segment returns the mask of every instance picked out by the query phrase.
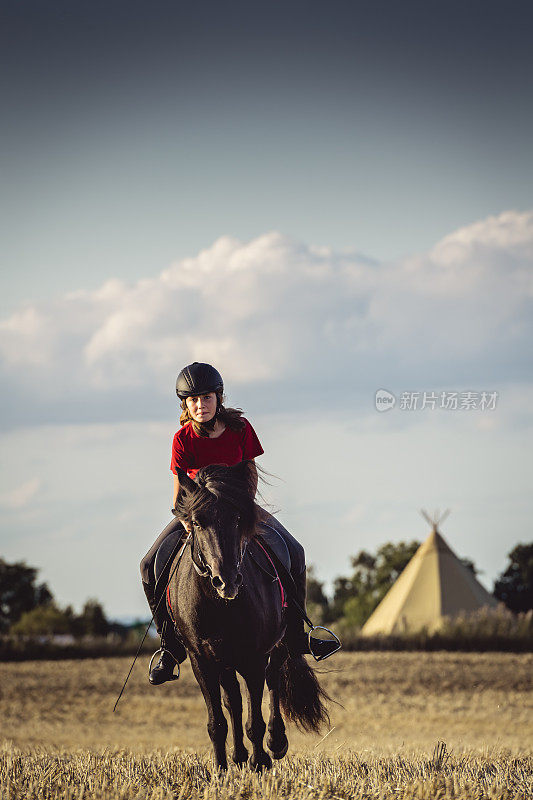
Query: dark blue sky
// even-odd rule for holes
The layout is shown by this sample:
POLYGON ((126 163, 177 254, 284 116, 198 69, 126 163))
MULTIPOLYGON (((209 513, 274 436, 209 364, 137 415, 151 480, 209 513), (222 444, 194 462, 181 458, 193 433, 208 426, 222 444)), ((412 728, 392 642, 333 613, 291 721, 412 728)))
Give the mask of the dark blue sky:
POLYGON ((224 233, 248 239, 273 228, 310 243, 356 249, 373 257, 387 259, 426 248, 454 228, 509 208, 526 209, 532 204, 532 91, 531 4, 523 2, 196 2, 69 2, 3 2, 2 71, 3 142, 5 275, 2 311, 9 311, 20 302, 82 287, 93 288, 111 275, 130 280, 159 271, 173 259, 194 254, 224 233))

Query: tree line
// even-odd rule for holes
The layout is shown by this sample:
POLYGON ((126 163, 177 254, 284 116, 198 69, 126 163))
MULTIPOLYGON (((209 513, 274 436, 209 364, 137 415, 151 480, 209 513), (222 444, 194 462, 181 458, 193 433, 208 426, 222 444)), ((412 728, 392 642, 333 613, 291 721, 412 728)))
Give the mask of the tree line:
POLYGON ((110 631, 112 626, 106 616, 102 605, 95 599, 88 599, 80 614, 76 614, 71 606, 62 608, 58 605, 46 583, 37 583, 38 569, 26 565, 25 562, 9 563, 0 558, 0 633, 24 636, 52 636, 65 635, 80 639, 84 637, 105 637, 110 631))
MULTIPOLYGON (((128 628, 108 620, 101 604, 95 599, 88 599, 80 614, 76 614, 71 605, 61 609, 46 583, 37 583, 38 570, 21 562, 11 564, 0 558, 0 634, 11 634, 21 636, 47 636, 70 635, 77 639, 85 637, 104 637, 112 631, 125 634, 128 628)), ((360 628, 380 602, 418 549, 420 542, 414 540, 409 542, 385 543, 373 555, 364 549, 350 559, 352 571, 350 575, 337 577, 334 582, 332 597, 326 594, 323 582, 318 579, 313 568, 308 569, 308 607, 310 616, 318 622, 329 624, 342 620, 349 627, 360 628)), ((514 613, 533 610, 533 543, 516 545, 508 555, 509 563, 494 582, 493 595, 514 613)), ((477 570, 472 560, 462 559, 465 566, 476 574, 477 570)))
MULTIPOLYGON (((342 620, 349 626, 356 628, 362 627, 414 555, 420 545, 419 541, 413 540, 409 542, 384 543, 374 555, 363 549, 351 559, 352 575, 338 577, 334 580, 332 597, 328 597, 324 590, 324 583, 317 578, 313 569, 308 571, 308 604, 317 619, 327 624, 342 620)), ((508 555, 509 563, 494 582, 493 595, 514 613, 525 612, 533 608, 533 543, 516 545, 508 555)), ((475 565, 470 559, 461 559, 463 564, 474 573, 479 574, 475 565)))

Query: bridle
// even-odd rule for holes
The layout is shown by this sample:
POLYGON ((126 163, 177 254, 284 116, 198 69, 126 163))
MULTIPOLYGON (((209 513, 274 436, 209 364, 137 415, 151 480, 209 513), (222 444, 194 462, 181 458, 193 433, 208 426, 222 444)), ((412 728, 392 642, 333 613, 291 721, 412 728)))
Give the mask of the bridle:
MULTIPOLYGON (((191 559, 195 570, 199 576, 205 578, 212 577, 212 572, 211 568, 205 559, 201 551, 197 538, 194 525, 193 525, 189 540, 191 548, 191 559)), ((248 544, 248 539, 241 539, 240 546, 240 553, 237 565, 237 570, 240 569, 248 544)))
POLYGON ((198 543, 194 526, 193 527, 189 538, 191 549, 191 559, 195 570, 200 577, 208 577, 213 575, 210 567, 205 560, 198 543))

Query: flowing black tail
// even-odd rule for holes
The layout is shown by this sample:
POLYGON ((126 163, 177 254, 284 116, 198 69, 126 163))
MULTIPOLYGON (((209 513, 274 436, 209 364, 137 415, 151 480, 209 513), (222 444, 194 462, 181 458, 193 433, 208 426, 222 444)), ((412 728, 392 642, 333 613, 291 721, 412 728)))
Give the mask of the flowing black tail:
POLYGON ((302 656, 288 658, 281 667, 280 682, 280 703, 285 716, 306 731, 314 731, 318 732, 322 725, 330 725, 330 719, 324 702, 332 700, 322 688, 313 670, 302 656))

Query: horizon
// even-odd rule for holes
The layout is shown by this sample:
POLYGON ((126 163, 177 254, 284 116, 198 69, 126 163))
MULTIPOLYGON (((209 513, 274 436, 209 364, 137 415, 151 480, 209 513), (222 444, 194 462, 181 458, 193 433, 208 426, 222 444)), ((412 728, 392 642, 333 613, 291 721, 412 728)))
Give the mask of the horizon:
POLYGON ((0 490, 0 551, 6 560, 35 564, 62 606, 97 596, 111 616, 146 613, 138 563, 171 517, 170 445, 179 421, 173 382, 181 368, 195 360, 212 362, 224 376, 228 404, 244 408, 266 452, 257 463, 279 478, 264 493, 283 523, 305 546, 308 561, 327 584, 349 570, 349 556, 382 543, 423 537, 418 508, 452 508, 443 533, 454 551, 478 564, 483 585, 492 584, 516 542, 531 540, 531 456, 533 449, 533 127, 531 5, 521 0, 436 4, 375 2, 217 3, 211 0, 195 6, 163 0, 81 4, 7 1, 0 35, 8 79, 1 90, 4 111, 2 249, 0 336, 2 486, 0 490))

